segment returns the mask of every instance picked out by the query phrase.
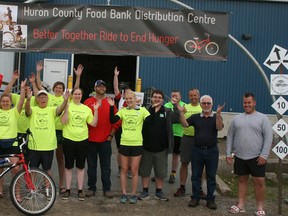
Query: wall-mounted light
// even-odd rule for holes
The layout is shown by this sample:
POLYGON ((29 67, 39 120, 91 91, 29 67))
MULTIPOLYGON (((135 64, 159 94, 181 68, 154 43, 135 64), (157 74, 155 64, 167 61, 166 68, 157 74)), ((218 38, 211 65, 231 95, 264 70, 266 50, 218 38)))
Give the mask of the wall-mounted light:
POLYGON ((245 40, 251 40, 252 39, 252 35, 248 34, 242 34, 242 39, 245 40))

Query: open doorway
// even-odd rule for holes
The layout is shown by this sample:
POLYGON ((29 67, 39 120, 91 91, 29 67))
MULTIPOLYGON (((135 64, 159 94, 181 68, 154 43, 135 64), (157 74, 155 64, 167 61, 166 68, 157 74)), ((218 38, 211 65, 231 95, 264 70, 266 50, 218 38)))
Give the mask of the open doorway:
POLYGON ((83 100, 87 99, 90 93, 94 91, 94 85, 96 80, 101 79, 105 81, 107 85, 107 94, 114 94, 113 84, 114 70, 115 66, 118 66, 118 69, 120 72, 118 79, 119 79, 119 88, 121 91, 121 87, 128 86, 134 90, 135 86, 136 75, 137 65, 137 56, 108 56, 94 55, 78 54, 74 54, 74 68, 77 68, 78 63, 84 65, 84 70, 81 78, 80 87, 84 90, 83 100))

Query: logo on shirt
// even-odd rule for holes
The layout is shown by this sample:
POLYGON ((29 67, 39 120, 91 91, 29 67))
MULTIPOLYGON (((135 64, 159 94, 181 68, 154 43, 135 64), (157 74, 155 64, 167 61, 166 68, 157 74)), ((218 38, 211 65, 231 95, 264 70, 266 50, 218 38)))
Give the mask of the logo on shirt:
POLYGON ((9 120, 9 116, 5 114, 1 114, 0 117, 0 123, 3 124, 8 122, 9 120))
POLYGON ((75 124, 79 124, 83 123, 84 119, 82 115, 78 113, 79 114, 75 114, 73 117, 72 115, 72 119, 75 124))

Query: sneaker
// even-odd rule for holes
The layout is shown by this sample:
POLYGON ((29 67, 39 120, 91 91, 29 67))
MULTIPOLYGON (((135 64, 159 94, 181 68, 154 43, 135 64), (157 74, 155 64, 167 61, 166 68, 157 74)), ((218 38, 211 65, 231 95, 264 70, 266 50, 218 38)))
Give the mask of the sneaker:
POLYGON ((136 204, 138 199, 139 198, 135 195, 132 195, 130 198, 130 204, 136 204))
POLYGON ((182 187, 178 188, 178 190, 174 193, 174 197, 181 197, 185 195, 186 191, 186 189, 182 187))
POLYGON ((199 205, 199 200, 197 200, 192 198, 189 202, 188 205, 190 207, 195 207, 199 205))
POLYGON ((51 195, 49 193, 49 188, 46 188, 45 193, 45 195, 44 195, 47 200, 50 201, 51 199, 51 195))
POLYGON ((172 184, 174 183, 176 179, 175 174, 171 173, 169 179, 169 183, 172 184))
POLYGON ((140 200, 146 200, 150 198, 148 192, 144 191, 143 191, 138 198, 140 200))
POLYGON ((169 201, 169 199, 161 192, 155 194, 155 198, 160 200, 163 201, 169 201))
POLYGON ((118 170, 117 175, 118 178, 120 178, 121 172, 121 170, 118 170))
POLYGON ((212 200, 208 200, 206 205, 209 209, 216 210, 217 208, 217 207, 216 203, 212 200))
POLYGON ((206 200, 206 195, 203 191, 202 189, 200 192, 200 199, 206 200))
POLYGON ((83 192, 79 192, 77 196, 79 201, 85 201, 85 196, 83 192))
POLYGON ((105 197, 109 198, 113 198, 114 196, 112 192, 111 191, 107 191, 103 193, 105 197))
POLYGON ((132 177, 131 170, 128 170, 127 175, 128 179, 132 179, 132 177))
POLYGON ((67 191, 63 194, 62 199, 63 200, 68 200, 70 196, 70 191, 65 190, 67 191))
POLYGON ((86 197, 90 197, 95 196, 95 191, 88 190, 85 195, 86 197))
POLYGON ((49 201, 51 200, 51 198, 50 194, 44 194, 45 199, 49 201))
POLYGON ((120 199, 120 203, 126 204, 128 202, 128 198, 126 194, 122 194, 124 195, 121 195, 120 199))

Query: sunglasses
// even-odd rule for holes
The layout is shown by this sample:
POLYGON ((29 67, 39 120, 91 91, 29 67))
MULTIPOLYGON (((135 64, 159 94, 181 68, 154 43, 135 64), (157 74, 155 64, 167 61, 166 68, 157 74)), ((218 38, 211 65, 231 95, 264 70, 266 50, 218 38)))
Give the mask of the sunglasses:
POLYGON ((213 103, 209 102, 203 102, 200 104, 205 105, 211 105, 213 103))

